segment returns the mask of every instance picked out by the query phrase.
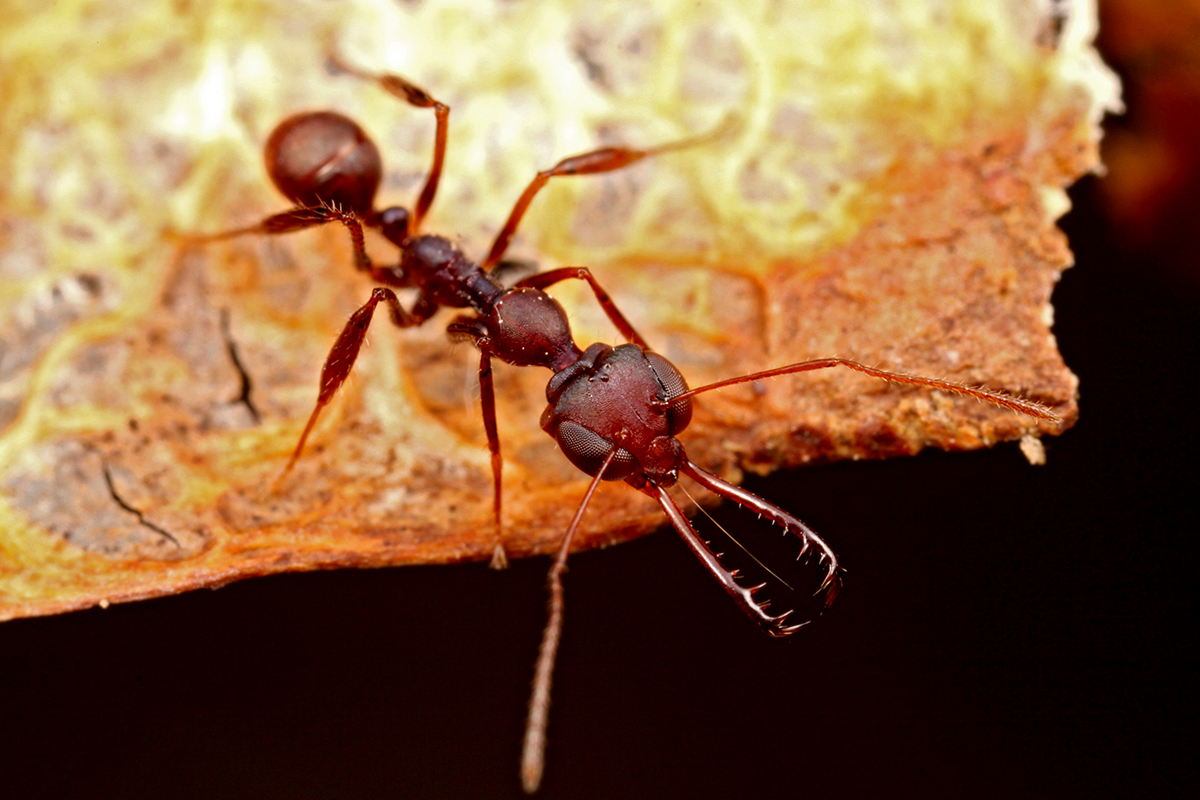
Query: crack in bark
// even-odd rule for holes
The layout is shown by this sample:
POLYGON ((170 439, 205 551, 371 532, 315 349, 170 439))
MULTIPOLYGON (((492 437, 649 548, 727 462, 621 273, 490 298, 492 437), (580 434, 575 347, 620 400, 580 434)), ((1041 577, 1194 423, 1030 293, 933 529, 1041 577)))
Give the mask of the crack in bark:
POLYGON ((121 497, 117 491, 107 463, 102 462, 102 470, 109 492, 116 503, 124 510, 136 516, 139 524, 152 530, 169 540, 178 548, 182 549, 180 542, 169 532, 146 519, 142 511, 132 506, 121 497))
POLYGON ((251 399, 252 381, 240 358, 230 327, 230 314, 227 308, 221 308, 220 313, 220 326, 230 359, 238 373, 240 377, 240 389, 238 397, 230 401, 231 404, 240 403, 246 406, 254 423, 259 424, 261 420, 260 414, 251 399))

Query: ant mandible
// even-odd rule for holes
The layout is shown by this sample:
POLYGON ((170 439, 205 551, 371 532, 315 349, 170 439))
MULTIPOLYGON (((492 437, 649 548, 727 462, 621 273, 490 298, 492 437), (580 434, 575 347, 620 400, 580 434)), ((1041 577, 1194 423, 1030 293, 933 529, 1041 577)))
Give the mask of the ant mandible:
POLYGON ((536 791, 542 777, 552 671, 563 625, 564 605, 562 578, 573 538, 600 480, 621 480, 655 499, 693 554, 746 614, 772 636, 785 637, 808 623, 787 624, 792 611, 773 615, 753 597, 764 585, 744 587, 697 532, 668 492, 682 473, 709 490, 779 524, 800 539, 800 555, 816 553, 826 572, 820 587, 827 608, 839 591, 838 560, 830 546, 794 515, 694 464, 676 437, 690 423, 694 396, 729 385, 840 366, 887 381, 970 396, 1038 419, 1059 422, 1059 417, 1041 404, 1007 394, 947 381, 887 371, 842 358, 810 360, 689 389, 680 372, 665 358, 651 350, 586 267, 559 268, 527 277, 505 290, 489 271, 500 263, 531 201, 551 177, 615 171, 652 155, 697 144, 699 137, 647 149, 605 147, 572 156, 537 174, 519 198, 483 261, 475 264, 444 236, 420 233, 420 225, 436 195, 445 155, 449 108, 401 76, 363 72, 331 57, 332 66, 373 83, 415 107, 434 108, 437 124, 432 167, 412 213, 401 207, 373 208, 382 168, 378 149, 356 122, 333 112, 302 113, 282 121, 267 140, 265 159, 270 178, 295 207, 251 226, 204 238, 213 239, 252 233, 275 235, 339 221, 350 232, 356 267, 378 283, 369 300, 351 316, 324 362, 316 404, 283 473, 292 470, 320 413, 346 379, 358 355, 377 304, 386 302, 392 322, 401 328, 421 325, 441 307, 469 309, 475 314, 458 316, 448 326, 449 333, 472 339, 480 351, 479 375, 483 420, 491 458, 494 492, 493 513, 497 540, 492 565, 504 565, 501 531, 502 464, 490 362, 493 357, 517 366, 540 366, 552 370, 541 425, 573 464, 593 478, 561 542, 548 576, 549 617, 539 652, 523 748, 521 774, 525 791, 536 791), (603 310, 628 343, 614 347, 597 343, 581 351, 574 341, 564 308, 543 290, 568 278, 586 281, 603 310), (376 266, 365 251, 363 227, 375 228, 401 251, 398 264, 376 266), (417 301, 406 311, 390 287, 417 289, 417 301))

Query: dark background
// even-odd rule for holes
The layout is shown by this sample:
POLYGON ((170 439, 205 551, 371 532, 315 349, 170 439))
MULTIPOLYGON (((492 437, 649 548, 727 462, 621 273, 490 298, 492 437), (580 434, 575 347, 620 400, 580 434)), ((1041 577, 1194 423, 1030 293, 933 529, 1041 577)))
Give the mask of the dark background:
MULTIPOLYGON (((1072 190, 1077 208, 1063 221, 1078 259, 1055 293, 1056 331, 1065 360, 1081 377, 1082 418, 1065 436, 1047 440, 1048 465, 1031 468, 1013 444, 978 453, 926 453, 916 458, 819 466, 747 484, 823 532, 844 560, 847 588, 829 613, 788 641, 769 640, 748 623, 670 532, 571 560, 566 633, 555 685, 545 797, 687 796, 972 797, 1196 796, 1195 658, 1185 653, 1196 632, 1190 577, 1197 467, 1194 415, 1200 261, 1191 238, 1195 216, 1172 205, 1177 223, 1135 241, 1091 177, 1072 190)), ((0 794, 6 797, 465 797, 518 796, 517 763, 528 687, 544 614, 544 558, 496 574, 479 565, 288 575, 165 599, 0 625, 0 794)), ((1131 116, 1111 122, 1117 131, 1136 132, 1141 88, 1128 86, 1131 116)))

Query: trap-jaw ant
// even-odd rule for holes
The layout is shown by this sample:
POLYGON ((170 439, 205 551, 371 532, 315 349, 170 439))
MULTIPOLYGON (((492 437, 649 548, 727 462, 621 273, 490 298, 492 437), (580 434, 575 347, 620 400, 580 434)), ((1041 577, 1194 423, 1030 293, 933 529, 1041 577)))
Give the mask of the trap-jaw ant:
POLYGON ((382 169, 379 151, 358 124, 334 112, 303 113, 286 119, 273 131, 264 150, 268 174, 294 207, 251 226, 205 238, 214 239, 250 233, 281 234, 332 222, 342 223, 350 232, 356 267, 378 283, 369 300, 351 316, 324 362, 316 404, 284 471, 285 476, 295 464, 320 413, 346 379, 356 359, 377 304, 386 303, 393 323, 403 328, 421 325, 443 306, 470 310, 449 323, 449 333, 472 339, 481 353, 479 371, 483 417, 491 458, 497 543, 493 564, 502 566, 501 525, 502 460, 497 430, 491 359, 552 370, 541 425, 573 464, 593 478, 560 545, 549 575, 549 617, 539 652, 522 757, 522 782, 528 792, 537 790, 542 775, 552 669, 562 629, 564 608, 562 577, 572 541, 600 480, 622 481, 654 498, 693 554, 746 614, 772 636, 787 636, 807 623, 789 624, 790 611, 772 615, 754 596, 766 584, 744 587, 697 532, 667 490, 683 476, 777 524, 800 539, 800 554, 815 553, 826 570, 820 589, 828 606, 838 591, 838 559, 830 547, 799 518, 693 464, 677 437, 692 420, 692 398, 706 391, 781 375, 843 367, 887 381, 966 395, 1036 418, 1057 422, 1059 418, 1044 406, 1018 397, 947 381, 887 371, 838 357, 806 361, 689 389, 682 375, 667 359, 651 350, 586 267, 560 268, 528 277, 505 289, 490 272, 501 260, 530 202, 551 177, 614 171, 652 155, 695 144, 697 138, 648 149, 602 148, 567 158, 535 177, 519 198, 482 263, 471 262, 447 237, 420 233, 420 226, 436 195, 445 155, 449 108, 401 76, 365 73, 331 58, 336 68, 372 82, 413 106, 434 109, 437 125, 432 167, 414 209, 373 207, 382 169), (582 350, 574 342, 565 309, 544 290, 566 279, 584 280, 627 344, 594 344, 582 350), (377 266, 365 252, 363 227, 375 228, 401 252, 397 265, 377 266), (410 310, 402 306, 392 288, 416 288, 417 298, 410 310))
POLYGON ((706 137, 678 141, 647 150, 608 146, 563 159, 552 168, 539 172, 522 193, 482 263, 471 262, 446 236, 420 233, 420 226, 437 193, 445 155, 450 108, 399 75, 371 75, 330 56, 330 67, 376 83, 391 95, 419 108, 433 108, 437 119, 433 159, 429 174, 412 212, 396 205, 377 210, 373 204, 382 174, 382 160, 375 144, 354 121, 330 111, 300 113, 280 122, 267 140, 264 156, 269 177, 294 208, 267 217, 255 225, 200 238, 204 241, 255 233, 273 236, 340 221, 350 233, 356 267, 381 285, 350 318, 324 362, 316 404, 284 472, 285 477, 295 465, 321 412, 345 381, 358 356, 377 305, 386 303, 393 323, 400 327, 419 326, 443 307, 473 310, 476 316, 458 318, 448 329, 474 337, 481 353, 479 372, 482 413, 491 459, 494 484, 495 545, 492 566, 503 567, 507 561, 501 541, 502 465, 490 361, 493 356, 516 366, 543 366, 558 372, 574 360, 578 351, 566 347, 547 353, 544 342, 571 342, 565 311, 543 290, 566 279, 584 280, 613 324, 627 340, 649 348, 586 267, 563 268, 532 275, 504 289, 489 270, 500 264, 523 217, 536 195, 552 177, 610 172, 655 155, 693 145, 706 137), (365 251, 363 227, 376 229, 401 252, 397 265, 378 266, 365 251), (417 297, 410 311, 402 306, 392 287, 417 289, 417 297))

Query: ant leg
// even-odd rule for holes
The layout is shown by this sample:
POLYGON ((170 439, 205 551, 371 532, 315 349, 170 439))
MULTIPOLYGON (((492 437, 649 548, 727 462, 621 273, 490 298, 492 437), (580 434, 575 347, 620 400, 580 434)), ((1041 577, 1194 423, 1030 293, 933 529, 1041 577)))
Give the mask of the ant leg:
MULTIPOLYGON (((509 564, 503 547, 502 526, 502 478, 503 464, 495 406, 495 396, 491 358, 492 350, 486 327, 480 318, 460 316, 447 325, 447 332, 453 336, 471 337, 480 351, 479 378, 481 410, 490 454, 493 479, 493 515, 495 544, 490 569, 505 569, 509 564)), ((423 306, 419 302, 413 311, 421 311, 423 306)))
POLYGON ((298 460, 320 413, 336 393, 348 376, 358 356, 377 305, 382 301, 388 303, 393 323, 400 327, 409 327, 420 324, 421 318, 404 310, 394 292, 389 289, 380 287, 374 289, 370 299, 351 316, 330 351, 322 368, 318 398, 296 447, 277 483, 288 475, 298 460))
POLYGON ((356 267, 360 269, 369 269, 369 261, 361 244, 363 239, 360 225, 353 214, 325 206, 299 206, 289 210, 268 216, 255 225, 211 234, 190 235, 186 238, 191 242, 204 243, 224 240, 244 235, 281 235, 316 227, 335 221, 343 221, 350 230, 352 240, 355 244, 356 267), (353 225, 358 228, 356 237, 353 225))
POLYGON ((621 147, 606 147, 565 158, 553 167, 539 172, 526 188, 513 208, 507 220, 496 237, 490 251, 481 264, 485 271, 501 260, 525 213, 534 198, 550 179, 558 176, 592 174, 611 172, 628 166, 648 157, 692 146, 713 137, 715 133, 703 136, 690 138, 647 149, 637 149, 621 147))
POLYGON ((198 237, 196 241, 204 242, 220 240, 248 234, 277 235, 289 233, 334 222, 342 222, 350 236, 354 255, 355 269, 368 273, 374 281, 388 285, 405 287, 409 285, 395 269, 382 268, 375 265, 366 252, 362 223, 354 213, 335 206, 316 206, 312 207, 300 207, 269 216, 254 226, 198 237))
POLYGON ((827 564, 825 578, 817 592, 827 591, 825 606, 830 606, 838 592, 838 559, 832 548, 811 529, 797 518, 760 497, 740 487, 723 480, 697 466, 685 456, 681 468, 683 473, 714 493, 731 500, 779 525, 800 538, 802 543, 799 556, 803 556, 811 549, 818 553, 818 562, 827 564))
POLYGON ((542 290, 556 283, 569 279, 579 279, 587 281, 603 310, 624 338, 628 341, 636 344, 646 350, 651 348, 633 327, 594 277, 587 267, 566 267, 532 275, 518 282, 516 287, 527 287, 542 290))
POLYGON ((287 211, 274 214, 265 218, 256 225, 216 233, 190 237, 193 241, 200 242, 218 241, 248 234, 271 235, 281 235, 326 224, 334 219, 327 208, 316 207, 297 207, 287 211))
POLYGON ((615 446, 610 451, 590 484, 578 509, 563 538, 547 579, 550 595, 548 607, 549 616, 539 650, 521 757, 521 777, 525 793, 534 794, 539 787, 544 768, 544 758, 552 676, 557 651, 561 636, 564 612, 564 596, 562 579, 573 538, 579 527, 585 511, 603 476, 618 451, 615 446))
POLYGON ((1061 422, 1061 418, 1047 407, 1037 402, 987 389, 943 380, 887 371, 842 358, 829 358, 808 361, 767 370, 720 381, 690 390, 676 397, 675 401, 691 397, 700 393, 740 383, 783 375, 841 366, 887 381, 945 391, 971 397, 1016 411, 1032 417, 1057 423, 1061 422))
POLYGON ((424 217, 431 206, 437 191, 443 167, 447 141, 449 106, 438 101, 422 89, 399 75, 370 73, 347 64, 335 54, 329 56, 328 61, 334 68, 359 78, 377 83, 383 90, 415 107, 434 109, 436 120, 435 144, 431 168, 425 184, 420 194, 409 223, 409 235, 415 235, 424 217))
POLYGON ((490 565, 491 569, 505 569, 508 563, 502 540, 502 474, 503 464, 496 416, 494 388, 490 356, 484 349, 481 353, 479 372, 482 414, 490 452, 494 489, 494 524, 495 544, 490 565))

